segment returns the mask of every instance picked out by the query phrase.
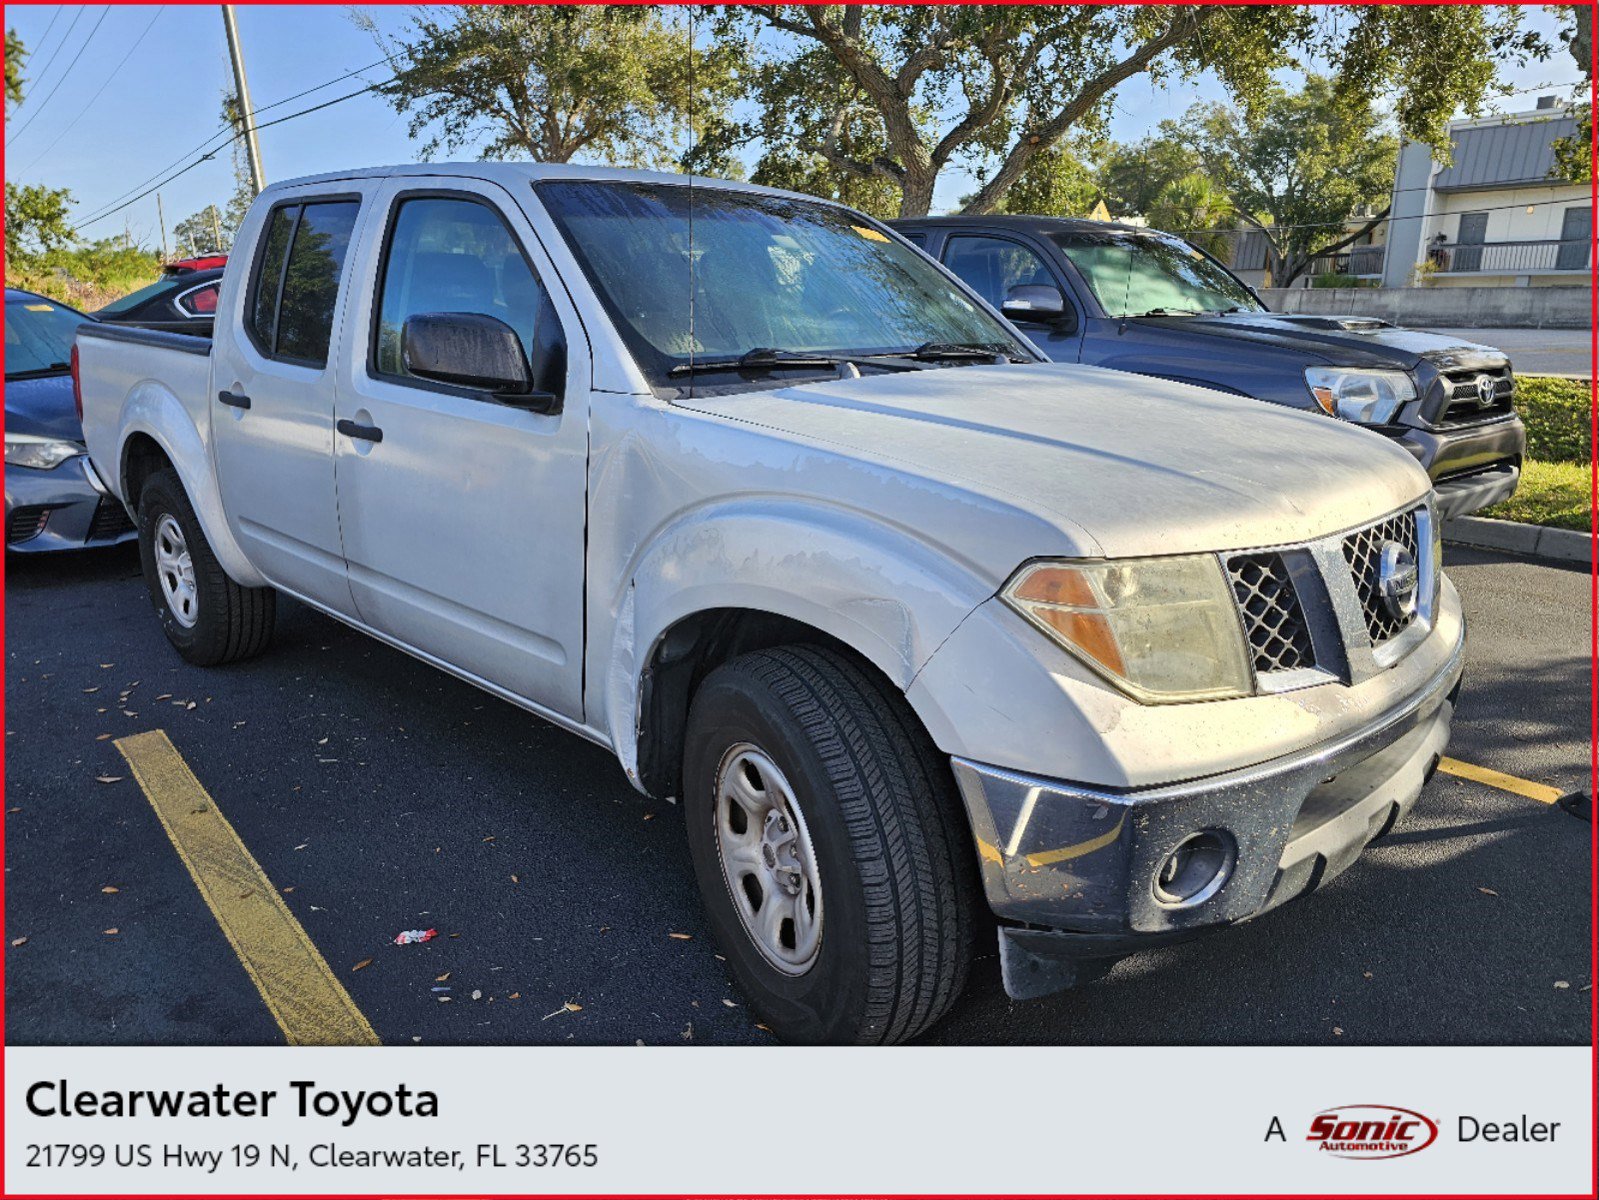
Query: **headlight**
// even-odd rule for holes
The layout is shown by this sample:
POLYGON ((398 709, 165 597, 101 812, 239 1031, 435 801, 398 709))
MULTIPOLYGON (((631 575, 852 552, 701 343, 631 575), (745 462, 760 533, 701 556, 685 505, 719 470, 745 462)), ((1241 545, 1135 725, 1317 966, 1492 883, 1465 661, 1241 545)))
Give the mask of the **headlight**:
POLYGON ((1401 371, 1359 370, 1325 367, 1312 367, 1305 370, 1306 383, 1317 403, 1328 413, 1358 424, 1385 424, 1391 422, 1401 405, 1417 396, 1416 388, 1409 375, 1401 371))
POLYGON ((1234 596, 1216 557, 1204 555, 1114 562, 1045 561, 1022 568, 1001 593, 1005 601, 1068 650, 1136 699, 1151 703, 1236 697, 1252 694, 1253 682, 1234 596))
POLYGON ((24 434, 16 434, 7 432, 5 436, 4 462, 8 465, 43 470, 53 469, 65 460, 83 453, 84 447, 74 442, 24 434))

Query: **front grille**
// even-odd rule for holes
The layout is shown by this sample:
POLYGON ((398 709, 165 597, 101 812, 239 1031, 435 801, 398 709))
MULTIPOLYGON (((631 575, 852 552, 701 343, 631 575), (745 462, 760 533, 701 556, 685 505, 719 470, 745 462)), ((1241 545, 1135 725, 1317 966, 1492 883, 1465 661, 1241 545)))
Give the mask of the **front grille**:
POLYGON ((44 506, 18 506, 12 510, 7 523, 7 544, 14 544, 28 541, 43 532, 48 518, 49 508, 44 506))
POLYGON ((1490 369, 1447 372, 1443 377, 1445 401, 1438 423, 1447 425, 1473 422, 1502 417, 1512 411, 1515 386, 1511 367, 1506 365, 1490 369), (1482 402, 1478 379, 1485 376, 1493 383, 1493 398, 1487 405, 1482 402))
POLYGON ((96 541, 114 539, 133 531, 134 527, 126 512, 118 501, 108 498, 100 500, 90 524, 87 536, 88 541, 96 541))
POLYGON ((1367 630, 1373 645, 1380 645, 1403 631, 1414 618, 1413 614, 1396 619, 1384 605, 1379 582, 1380 559, 1383 547, 1390 542, 1400 543, 1419 564, 1416 511, 1396 516, 1347 536, 1342 545, 1344 555, 1349 565, 1361 605, 1367 630))
POLYGON ((1240 609, 1256 672, 1263 673, 1307 668, 1315 665, 1314 650, 1299 599, 1281 555, 1274 553, 1256 553, 1231 557, 1227 561, 1227 569, 1240 609))

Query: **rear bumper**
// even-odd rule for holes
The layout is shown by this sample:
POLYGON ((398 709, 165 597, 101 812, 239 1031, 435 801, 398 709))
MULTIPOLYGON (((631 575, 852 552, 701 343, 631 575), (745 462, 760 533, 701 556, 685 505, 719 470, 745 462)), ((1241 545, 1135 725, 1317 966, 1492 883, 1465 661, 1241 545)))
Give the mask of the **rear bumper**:
POLYGON ((137 534, 119 500, 105 492, 84 455, 68 459, 49 471, 7 466, 5 474, 6 551, 30 553, 112 545, 133 539, 137 534))
POLYGON ((1410 810, 1446 745, 1462 668, 1462 645, 1457 645, 1442 669, 1400 707, 1351 736, 1251 768, 1187 783, 1117 794, 1026 776, 956 758, 953 767, 969 811, 1017 813, 1004 845, 979 844, 987 902, 1002 921, 1001 948, 1006 987, 1017 998, 1046 994, 1094 974, 1094 963, 1254 917, 1331 879, 1352 863, 1368 843, 1410 810), (1162 899, 1158 880, 1173 851, 1199 832, 1217 836, 1226 853, 1211 885, 1184 900, 1162 899))

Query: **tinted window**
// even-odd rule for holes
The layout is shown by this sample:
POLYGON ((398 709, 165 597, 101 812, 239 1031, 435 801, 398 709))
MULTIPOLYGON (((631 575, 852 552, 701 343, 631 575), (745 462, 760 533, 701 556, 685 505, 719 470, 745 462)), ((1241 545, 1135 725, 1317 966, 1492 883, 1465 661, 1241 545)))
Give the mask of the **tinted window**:
POLYGON ((83 315, 41 297, 25 296, 7 300, 5 304, 5 374, 8 379, 31 374, 65 370, 69 362, 72 345, 77 328, 87 320, 83 315))
POLYGON ((952 237, 946 245, 944 255, 946 265, 996 308, 1001 308, 1010 288, 1020 285, 1041 285, 1059 288, 1058 284, 1039 255, 1021 244, 1000 238, 964 235, 952 237))
POLYGON ((402 356, 401 334, 405 320, 418 313, 469 313, 493 316, 515 330, 536 373, 535 387, 559 394, 563 380, 545 376, 564 374, 564 366, 553 363, 548 348, 560 344, 560 324, 547 295, 500 215, 487 205, 470 200, 424 197, 402 201, 393 220, 379 298, 375 369, 382 375, 407 376, 402 356))
POLYGON ((172 290, 173 284, 171 278, 162 278, 121 298, 97 310, 97 314, 117 314, 129 311, 148 300, 172 290))
POLYGON ((355 201, 305 205, 295 232, 284 279, 278 320, 276 355, 323 365, 326 361, 342 269, 358 209, 355 201))
POLYGON ((1261 306, 1245 286, 1217 262, 1180 238, 1158 233, 1082 232, 1051 235, 1084 278, 1109 317, 1240 310, 1261 312, 1261 306))
POLYGON ((926 244, 926 236, 923 232, 917 231, 902 231, 902 235, 905 239, 918 247, 924 248, 926 244))
POLYGON ((682 370, 693 359, 735 358, 759 348, 830 354, 907 354, 931 342, 984 345, 1002 353, 1027 354, 1004 328, 976 305, 925 255, 883 234, 861 215, 835 206, 768 194, 667 184, 578 182, 539 184, 538 191, 646 377, 657 387, 675 392, 689 387, 682 370))
POLYGON ((201 316, 212 316, 216 313, 220 283, 214 282, 197 287, 179 295, 176 301, 179 308, 192 315, 201 316))
POLYGON ((257 345, 269 355, 273 352, 277 306, 283 266, 299 206, 288 206, 274 210, 270 217, 252 288, 253 301, 250 308, 249 328, 257 345))

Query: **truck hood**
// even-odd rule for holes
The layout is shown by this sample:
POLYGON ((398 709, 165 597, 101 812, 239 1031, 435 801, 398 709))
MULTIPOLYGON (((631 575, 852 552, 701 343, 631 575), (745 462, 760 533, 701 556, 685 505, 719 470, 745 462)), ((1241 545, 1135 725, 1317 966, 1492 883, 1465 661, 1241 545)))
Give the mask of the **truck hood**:
POLYGON ((1310 363, 1321 361, 1341 366, 1413 369, 1423 358, 1436 362, 1451 357, 1465 357, 1476 363, 1486 356, 1503 360, 1503 354, 1495 348, 1439 333, 1401 328, 1381 320, 1351 316, 1292 315, 1263 312, 1184 317, 1135 318, 1132 322, 1199 339, 1265 346, 1288 352, 1310 363))
POLYGON ((1027 552, 1116 557, 1240 549, 1303 542, 1368 522, 1423 497, 1430 482, 1411 456, 1381 436, 1329 418, 1178 383, 1065 363, 910 371, 735 395, 677 400, 680 406, 770 430, 941 486, 926 490, 925 532, 938 538, 941 522, 935 501, 979 500, 1008 507, 1053 527, 1065 540, 1059 548, 1039 547, 1027 552))

